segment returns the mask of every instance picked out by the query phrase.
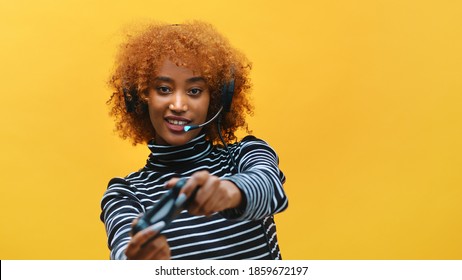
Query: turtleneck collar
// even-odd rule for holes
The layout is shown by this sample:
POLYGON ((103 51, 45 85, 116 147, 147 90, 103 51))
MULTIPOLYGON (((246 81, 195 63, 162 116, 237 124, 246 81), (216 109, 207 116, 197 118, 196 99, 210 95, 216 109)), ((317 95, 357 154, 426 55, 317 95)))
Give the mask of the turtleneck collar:
POLYGON ((148 144, 148 148, 152 151, 147 161, 146 167, 168 167, 177 165, 181 165, 197 161, 207 156, 211 152, 212 148, 212 144, 205 139, 205 134, 200 134, 189 142, 183 145, 178 146, 162 145, 156 145, 152 140, 148 144))

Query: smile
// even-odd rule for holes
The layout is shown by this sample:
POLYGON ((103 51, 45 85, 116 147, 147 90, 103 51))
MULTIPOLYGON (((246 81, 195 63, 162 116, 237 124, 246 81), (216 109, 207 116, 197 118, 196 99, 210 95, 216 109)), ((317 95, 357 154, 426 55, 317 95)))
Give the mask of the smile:
POLYGON ((184 129, 186 125, 188 125, 191 121, 190 119, 178 116, 166 116, 165 119, 164 118, 167 127, 170 131, 176 134, 180 133, 184 133, 185 131, 184 129))
POLYGON ((183 126, 187 124, 188 123, 187 121, 175 120, 168 119, 167 122, 171 123, 170 124, 183 126))

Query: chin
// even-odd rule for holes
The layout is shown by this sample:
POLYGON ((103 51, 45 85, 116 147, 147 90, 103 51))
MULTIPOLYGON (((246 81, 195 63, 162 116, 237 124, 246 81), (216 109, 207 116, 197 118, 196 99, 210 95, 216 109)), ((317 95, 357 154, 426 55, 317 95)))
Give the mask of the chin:
POLYGON ((179 146, 183 145, 187 143, 196 137, 196 135, 188 135, 185 134, 181 135, 177 135, 169 137, 164 138, 165 142, 167 143, 167 145, 175 146, 179 146))

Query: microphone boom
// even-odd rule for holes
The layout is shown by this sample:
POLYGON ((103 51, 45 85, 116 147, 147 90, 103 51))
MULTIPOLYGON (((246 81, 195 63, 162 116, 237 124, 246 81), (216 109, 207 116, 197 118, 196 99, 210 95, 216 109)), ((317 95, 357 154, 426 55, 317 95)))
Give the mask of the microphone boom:
POLYGON ((186 132, 199 128, 200 128, 208 124, 218 117, 218 115, 222 112, 223 108, 222 106, 219 111, 208 121, 202 124, 198 125, 188 125, 184 126, 183 130, 186 132))

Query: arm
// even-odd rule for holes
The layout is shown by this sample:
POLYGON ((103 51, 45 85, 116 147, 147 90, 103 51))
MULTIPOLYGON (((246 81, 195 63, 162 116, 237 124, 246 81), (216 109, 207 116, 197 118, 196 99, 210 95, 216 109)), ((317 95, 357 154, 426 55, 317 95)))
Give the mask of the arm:
POLYGON ((279 168, 277 155, 271 147, 265 142, 254 137, 246 137, 235 150, 235 157, 238 170, 237 174, 222 179, 227 180, 235 184, 241 192, 245 201, 241 207, 226 210, 221 212, 226 218, 244 220, 258 220, 282 211, 286 209, 288 205, 288 200, 282 186, 285 181, 285 176, 279 168))
POLYGON ((148 228, 139 232, 131 238, 130 233, 133 221, 144 211, 140 201, 135 194, 135 190, 131 187, 129 182, 121 178, 113 178, 110 182, 101 202, 102 212, 100 218, 105 224, 108 237, 108 246, 111 251, 110 259, 164 259, 170 257, 170 251, 165 237, 161 235, 153 240, 149 239, 157 233, 156 229, 148 228))
MULTIPOLYGON (((278 159, 276 153, 263 141, 252 137, 240 143, 236 150, 236 160, 239 173, 232 176, 225 177, 221 179, 211 174, 207 171, 199 171, 194 173, 184 186, 181 192, 188 197, 192 194, 193 190, 199 187, 194 200, 188 208, 189 212, 194 215, 210 215, 216 212, 221 212, 224 217, 229 219, 250 220, 257 220, 282 211, 288 206, 288 202, 282 186, 285 180, 283 173, 278 169, 278 159)), ((167 183, 167 187, 172 187, 178 179, 172 179, 167 183)))

